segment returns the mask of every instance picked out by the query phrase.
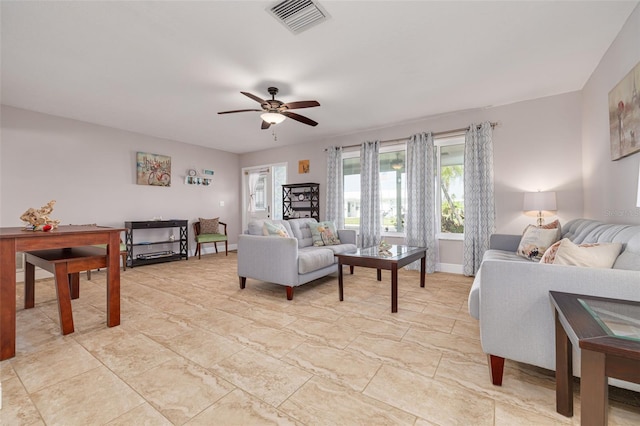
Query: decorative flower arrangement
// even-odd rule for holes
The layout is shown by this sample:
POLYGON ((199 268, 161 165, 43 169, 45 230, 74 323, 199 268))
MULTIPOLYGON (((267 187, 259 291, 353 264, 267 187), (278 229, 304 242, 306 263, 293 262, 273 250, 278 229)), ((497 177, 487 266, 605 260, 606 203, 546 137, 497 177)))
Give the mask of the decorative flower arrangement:
POLYGON ((389 249, 393 246, 385 241, 383 239, 378 246, 378 251, 381 256, 391 256, 391 253, 389 249))
POLYGON ((49 215, 53 212, 53 207, 56 202, 55 200, 51 200, 50 202, 38 209, 30 208, 20 216, 20 220, 29 223, 25 229, 36 231, 48 231, 57 228, 61 220, 50 219, 49 215))

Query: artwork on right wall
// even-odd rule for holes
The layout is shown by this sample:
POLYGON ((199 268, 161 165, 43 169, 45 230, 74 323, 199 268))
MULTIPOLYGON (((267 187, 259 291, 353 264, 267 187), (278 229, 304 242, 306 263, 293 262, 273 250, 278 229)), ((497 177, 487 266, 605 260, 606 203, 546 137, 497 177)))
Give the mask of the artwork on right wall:
POLYGON ((640 151, 640 61, 608 94, 609 104, 610 136, 611 158, 614 161, 634 153, 640 151))

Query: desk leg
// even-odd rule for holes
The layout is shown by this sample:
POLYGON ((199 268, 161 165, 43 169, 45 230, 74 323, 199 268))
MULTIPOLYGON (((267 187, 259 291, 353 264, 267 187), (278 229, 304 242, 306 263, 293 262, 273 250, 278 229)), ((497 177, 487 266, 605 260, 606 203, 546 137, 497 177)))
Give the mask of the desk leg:
POLYGON ((583 349, 581 351, 581 384, 580 388, 581 402, 581 426, 600 425, 606 425, 608 412, 608 382, 605 369, 606 359, 605 354, 583 349))
POLYGON ((74 332, 74 326, 72 312, 71 299, 68 270, 66 262, 55 263, 55 283, 58 302, 59 318, 61 331, 63 335, 66 335, 74 332))
POLYGON ((396 262, 392 264, 391 275, 391 312, 396 313, 398 309, 398 291, 397 270, 398 267, 396 262))
POLYGON ((78 299, 79 297, 79 283, 80 281, 79 272, 75 272, 77 273, 73 273, 69 274, 68 280, 70 291, 71 299, 78 299))
POLYGON ((0 239, 0 361, 10 358, 15 357, 16 317, 16 278, 15 274, 16 268, 16 262, 15 239, 0 239))
POLYGON ((342 261, 340 258, 338 263, 339 273, 339 301, 343 301, 343 266, 342 261))
POLYGON ((119 263, 120 255, 120 242, 119 233, 111 232, 109 238, 109 243, 107 249, 107 322, 108 327, 116 326, 120 324, 120 267, 119 263))
POLYGON ((425 253, 420 262, 420 287, 424 288, 425 286, 425 281, 426 261, 426 253, 425 253))
POLYGON ((556 408, 557 412, 565 416, 569 417, 573 416, 573 378, 572 355, 572 345, 559 319, 557 311, 555 311, 555 318, 556 359, 556 408))
POLYGON ((382 277, 381 276, 381 269, 377 269, 377 281, 381 281, 382 277))

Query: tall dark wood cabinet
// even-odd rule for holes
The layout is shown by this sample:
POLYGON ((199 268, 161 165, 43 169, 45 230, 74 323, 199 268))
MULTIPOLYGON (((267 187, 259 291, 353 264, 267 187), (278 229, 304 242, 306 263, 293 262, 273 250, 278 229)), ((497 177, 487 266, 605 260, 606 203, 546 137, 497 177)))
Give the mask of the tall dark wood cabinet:
POLYGON ((319 184, 315 183, 300 183, 298 184, 290 184, 282 185, 283 191, 283 219, 287 220, 295 218, 314 218, 319 221, 320 220, 319 211, 320 213, 319 194, 319 184))

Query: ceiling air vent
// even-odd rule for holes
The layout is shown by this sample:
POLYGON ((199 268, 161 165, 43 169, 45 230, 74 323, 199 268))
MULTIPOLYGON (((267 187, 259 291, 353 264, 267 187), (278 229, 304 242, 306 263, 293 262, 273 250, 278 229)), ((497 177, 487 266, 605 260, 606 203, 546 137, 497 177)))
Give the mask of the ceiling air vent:
POLYGON ((285 0, 266 10, 271 14, 294 34, 298 34, 326 20, 329 16, 325 10, 316 2, 309 0, 285 0))

